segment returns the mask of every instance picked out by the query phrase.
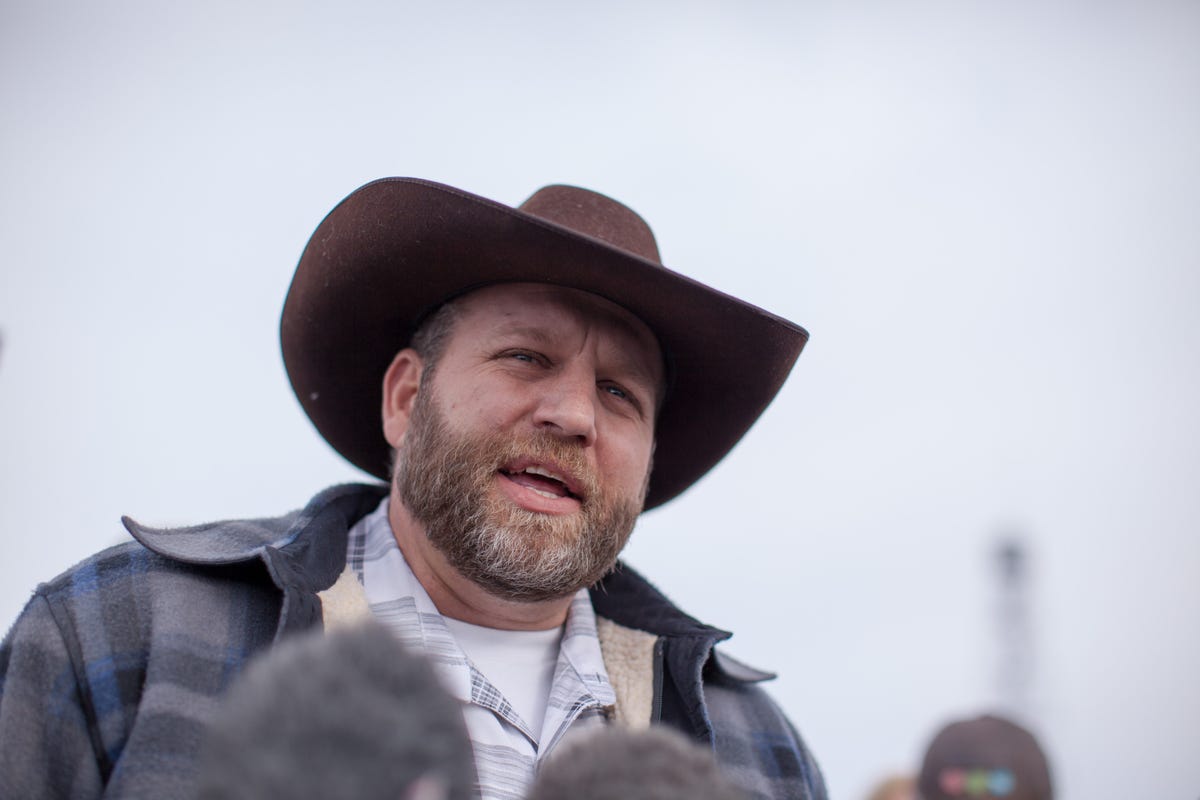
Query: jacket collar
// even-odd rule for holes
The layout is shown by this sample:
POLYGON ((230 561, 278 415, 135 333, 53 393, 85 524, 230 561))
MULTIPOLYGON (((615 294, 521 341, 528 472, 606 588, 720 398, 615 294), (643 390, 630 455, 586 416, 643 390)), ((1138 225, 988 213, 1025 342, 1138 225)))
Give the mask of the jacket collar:
POLYGON ((144 526, 125 516, 122 521, 133 537, 150 550, 172 560, 195 565, 228 565, 262 561, 273 583, 284 593, 276 637, 319 624, 322 608, 316 594, 333 585, 344 568, 346 555, 347 533, 351 525, 377 505, 388 489, 382 485, 347 484, 330 488, 318 494, 303 509, 275 518, 218 522, 176 529, 160 529, 144 526))
POLYGON ((680 664, 704 663, 706 670, 738 682, 756 682, 776 678, 775 674, 746 665, 714 649, 716 644, 732 637, 730 632, 701 622, 680 610, 644 577, 623 562, 618 562, 617 566, 596 586, 591 589, 592 602, 597 614, 621 625, 676 640, 675 653, 680 654, 680 664))
POLYGON ((618 562, 615 568, 591 590, 592 603, 597 613, 621 625, 664 636, 701 638, 717 642, 730 638, 730 632, 704 624, 681 611, 644 577, 623 562, 618 562))
MULTIPOLYGON (((280 517, 216 522, 174 529, 147 527, 126 516, 121 519, 132 536, 151 551, 176 561, 198 565, 225 565, 263 561, 275 585, 285 593, 279 632, 318 623, 321 608, 315 594, 331 587, 344 569, 348 529, 377 506, 389 488, 382 484, 343 484, 321 491, 303 508, 280 517)), ((677 608, 657 588, 630 567, 621 562, 589 592, 596 614, 624 626, 677 641, 676 652, 688 651, 687 661, 698 661, 737 681, 757 681, 774 677, 711 650, 715 644, 731 637, 729 632, 698 621, 677 608)))
POLYGON ((121 520, 133 537, 150 550, 163 556, 182 563, 219 565, 246 562, 259 557, 266 548, 283 551, 291 557, 318 567, 317 573, 325 573, 325 562, 336 562, 336 570, 330 582, 338 576, 344 563, 345 531, 362 515, 376 506, 388 489, 383 485, 345 484, 332 487, 319 493, 303 508, 278 517, 244 520, 221 521, 180 528, 156 528, 142 524, 125 515, 121 520), (330 538, 337 538, 339 528, 343 551, 339 553, 330 538))

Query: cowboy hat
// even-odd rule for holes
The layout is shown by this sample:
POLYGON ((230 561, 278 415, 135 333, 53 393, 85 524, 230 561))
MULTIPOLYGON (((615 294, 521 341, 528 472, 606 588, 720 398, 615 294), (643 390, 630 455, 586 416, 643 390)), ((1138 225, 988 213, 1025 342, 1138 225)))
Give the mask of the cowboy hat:
POLYGON ((545 186, 517 209, 447 186, 411 178, 388 178, 372 182, 351 193, 323 219, 304 249, 284 305, 280 329, 283 357, 292 386, 304 410, 326 441, 353 464, 386 481, 391 452, 382 432, 379 413, 383 374, 396 352, 407 346, 419 322, 448 300, 485 285, 506 282, 546 283, 587 291, 617 303, 642 320, 657 337, 666 359, 670 385, 656 425, 656 451, 645 508, 659 506, 690 487, 732 449, 778 392, 809 336, 800 326, 662 267, 651 229, 635 212, 603 195, 570 186, 545 186))

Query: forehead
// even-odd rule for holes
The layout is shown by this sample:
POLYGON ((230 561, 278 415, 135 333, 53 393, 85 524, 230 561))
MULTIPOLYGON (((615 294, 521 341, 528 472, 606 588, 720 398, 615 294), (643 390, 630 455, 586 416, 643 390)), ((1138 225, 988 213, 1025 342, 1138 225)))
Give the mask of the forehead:
POLYGON ((663 357, 657 339, 647 325, 626 309, 600 296, 580 290, 546 284, 514 283, 494 285, 475 290, 455 301, 459 313, 456 329, 476 335, 492 335, 524 331, 532 334, 559 335, 573 331, 599 334, 601 344, 611 344, 618 353, 639 363, 657 385, 661 385, 663 373, 663 357))

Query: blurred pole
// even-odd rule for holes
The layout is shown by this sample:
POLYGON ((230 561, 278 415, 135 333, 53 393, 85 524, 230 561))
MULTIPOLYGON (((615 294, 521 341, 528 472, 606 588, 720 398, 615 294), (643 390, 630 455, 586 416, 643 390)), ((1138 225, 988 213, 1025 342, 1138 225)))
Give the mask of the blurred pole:
POLYGON ((1032 631, 1031 587, 1032 582, 1029 549, 1019 536, 1005 535, 999 538, 993 554, 993 565, 996 582, 997 599, 996 610, 996 690, 1000 708, 1017 719, 1032 721, 1033 710, 1031 702, 1034 680, 1034 645, 1032 631))

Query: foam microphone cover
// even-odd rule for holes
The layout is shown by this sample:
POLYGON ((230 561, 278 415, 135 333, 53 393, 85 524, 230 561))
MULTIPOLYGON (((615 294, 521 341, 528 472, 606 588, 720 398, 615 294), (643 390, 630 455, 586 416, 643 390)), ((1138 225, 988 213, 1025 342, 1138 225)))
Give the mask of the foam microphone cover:
POLYGON ((298 635, 282 642, 252 662, 226 693, 205 738, 201 759, 199 791, 200 800, 263 800, 280 797, 295 800, 469 800, 476 776, 470 744, 458 702, 443 690, 425 659, 407 651, 386 628, 373 621, 351 629, 298 635))
POLYGON ((607 727, 567 742, 548 758, 531 788, 527 800, 747 800, 747 796, 721 773, 711 750, 698 744, 673 729, 657 727, 637 731, 615 727, 607 727))

